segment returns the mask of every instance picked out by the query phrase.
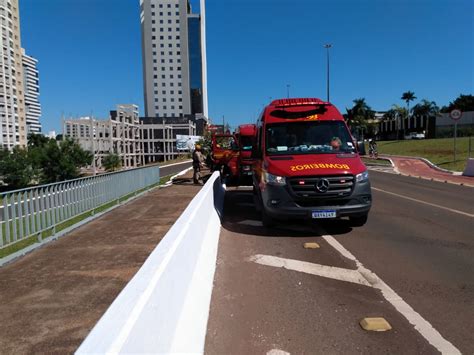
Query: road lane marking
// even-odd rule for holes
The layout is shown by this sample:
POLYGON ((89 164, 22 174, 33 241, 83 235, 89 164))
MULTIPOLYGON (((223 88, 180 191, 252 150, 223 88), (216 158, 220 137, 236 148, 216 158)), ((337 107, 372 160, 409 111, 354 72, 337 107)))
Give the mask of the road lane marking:
POLYGON ((291 354, 287 352, 279 349, 273 349, 269 351, 265 354, 268 355, 289 355, 291 354))
POLYGON ((333 237, 330 235, 323 235, 322 238, 335 249, 347 258, 356 262, 358 272, 375 288, 380 290, 384 298, 393 305, 398 312, 403 315, 426 340, 439 351, 443 354, 462 354, 452 343, 443 338, 441 334, 427 321, 408 304, 392 289, 372 271, 363 266, 352 254, 333 237))
POLYGON ((258 264, 286 269, 305 273, 332 279, 354 283, 371 287, 371 284, 356 270, 347 269, 323 265, 306 262, 297 260, 289 259, 268 255, 257 254, 249 258, 249 260, 258 264))
POLYGON ((392 195, 409 200, 420 203, 446 210, 455 213, 463 215, 469 217, 474 218, 474 214, 472 214, 458 210, 435 204, 420 200, 403 195, 391 192, 381 189, 373 187, 372 188, 373 190, 381 192, 392 195))

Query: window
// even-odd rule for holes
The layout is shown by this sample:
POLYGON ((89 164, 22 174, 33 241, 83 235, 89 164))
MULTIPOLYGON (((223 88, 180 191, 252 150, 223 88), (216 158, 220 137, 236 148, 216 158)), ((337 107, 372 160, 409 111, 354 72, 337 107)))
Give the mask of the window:
POLYGON ((169 60, 169 63, 173 63, 173 59, 171 57, 169 60))
POLYGON ((172 43, 169 43, 168 46, 170 48, 172 48, 172 43))
POLYGON ((168 28, 168 32, 171 32, 172 30, 172 28, 168 28))
POLYGON ((177 70, 180 71, 181 69, 181 67, 177 67, 177 70))
POLYGON ((173 106, 172 104, 171 109, 174 110, 175 108, 174 104, 173 106))
POLYGON ((159 15, 162 16, 163 16, 163 12, 160 12, 159 15))
POLYGON ((166 95, 166 90, 163 90, 162 93, 164 95, 166 95))
POLYGON ((154 79, 157 79, 159 77, 156 75, 154 75, 154 79))
POLYGON ((179 47, 180 47, 180 43, 177 43, 176 46, 179 47))
POLYGON ((183 108, 183 106, 180 105, 179 108, 181 111, 183 108))
POLYGON ((174 86, 174 83, 172 82, 171 81, 170 86, 174 86))
POLYGON ((161 78, 164 79, 165 79, 165 75, 162 75, 161 78))
POLYGON ((167 69, 165 67, 161 67, 161 70, 164 71, 167 69))
MULTIPOLYGON (((162 51, 159 53, 163 56, 166 54, 164 53, 166 52, 162 51)), ((155 54, 156 54, 156 53, 155 52, 155 54)))
POLYGON ((181 102, 182 102, 182 98, 178 98, 178 101, 181 102))
POLYGON ((171 24, 172 22, 172 20, 170 18, 168 21, 168 24, 171 24))
POLYGON ((155 48, 156 48, 156 44, 152 44, 152 47, 155 48))
POLYGON ((168 16, 171 16, 171 12, 168 12, 168 16))
POLYGON ((170 101, 173 102, 176 100, 173 98, 172 97, 170 101))
POLYGON ((176 36, 176 40, 180 40, 180 36, 178 36, 180 35, 176 36))
POLYGON ((175 16, 179 16, 179 11, 178 11, 174 13, 177 15, 175 16))
POLYGON ((151 15, 154 16, 155 16, 155 12, 152 12, 151 15))
POLYGON ((154 101, 156 102, 159 102, 159 99, 157 98, 156 97, 154 101))
POLYGON ((153 4, 151 4, 151 8, 155 8, 155 5, 153 4))
POLYGON ((167 7, 170 8, 171 8, 171 4, 168 4, 167 7))
POLYGON ((164 36, 160 36, 160 40, 164 40, 164 36))
POLYGON ((162 24, 165 22, 162 20, 160 20, 159 23, 162 24))
POLYGON ((164 30, 161 26, 160 28, 160 32, 163 32, 164 30))
POLYGON ((156 21, 154 20, 152 20, 152 24, 156 24, 156 21))
POLYGON ((175 4, 175 7, 178 8, 179 8, 179 4, 175 4))
POLYGON ((182 95, 182 91, 180 90, 179 89, 178 94, 182 95))
POLYGON ((171 35, 167 37, 169 38, 167 39, 172 40, 172 36, 171 35))
POLYGON ((156 36, 152 36, 152 40, 156 40, 156 36))
POLYGON ((157 60, 155 59, 153 59, 153 63, 157 63, 157 60))
POLYGON ((159 8, 163 8, 163 4, 159 4, 159 8))
POLYGON ((160 93, 156 90, 154 92, 154 94, 158 95, 156 94, 160 93))
MULTIPOLYGON (((164 48, 164 44, 162 43, 160 43, 160 48, 164 48)), ((156 46, 155 44, 154 46, 156 46)))
POLYGON ((161 59, 161 63, 165 63, 165 59, 161 59))
POLYGON ((176 24, 179 24, 180 22, 180 20, 178 18, 176 21, 176 24))
POLYGON ((170 93, 171 94, 173 95, 174 94, 174 90, 171 90, 170 93))
POLYGON ((182 77, 182 75, 180 74, 178 74, 178 78, 181 79, 182 77))
POLYGON ((171 79, 173 79, 173 75, 171 73, 170 78, 171 79))
POLYGON ((168 100, 165 98, 163 98, 162 101, 165 102, 168 100))

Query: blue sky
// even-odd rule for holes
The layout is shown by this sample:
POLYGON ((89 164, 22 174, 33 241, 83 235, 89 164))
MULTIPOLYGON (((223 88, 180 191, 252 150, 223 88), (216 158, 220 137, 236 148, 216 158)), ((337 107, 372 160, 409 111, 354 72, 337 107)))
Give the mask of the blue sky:
MULTIPOLYGON (((473 2, 468 0, 218 0, 206 0, 209 109, 211 119, 220 124, 223 115, 232 126, 253 121, 269 99, 285 97, 288 83, 291 97, 326 97, 326 54, 323 43, 331 43, 331 101, 342 111, 351 106, 353 99, 363 97, 374 110, 386 110, 393 104, 403 104, 400 98, 403 91, 412 90, 419 99, 435 100, 441 107, 461 94, 474 94, 473 58, 474 46, 473 2)), ((119 103, 137 103, 143 115, 143 102, 139 0, 20 0, 22 43, 28 53, 39 60, 43 131, 55 130, 61 132, 61 115, 108 117, 108 112, 119 103)))

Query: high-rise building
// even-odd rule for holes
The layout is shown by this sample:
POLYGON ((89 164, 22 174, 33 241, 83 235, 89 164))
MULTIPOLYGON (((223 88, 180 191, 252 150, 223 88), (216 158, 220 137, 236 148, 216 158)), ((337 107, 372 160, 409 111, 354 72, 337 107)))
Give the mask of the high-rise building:
POLYGON ((41 115, 41 106, 39 100, 39 75, 37 67, 38 60, 26 54, 23 48, 23 62, 24 84, 24 88, 25 108, 26 114, 27 134, 33 133, 37 134, 41 133, 41 125, 39 120, 41 115))
POLYGON ((201 114, 207 118, 207 94, 205 28, 205 0, 200 0, 200 12, 194 14, 189 0, 140 0, 141 12, 142 43, 144 84, 145 116, 162 118, 171 117, 181 117, 194 114, 201 114))
POLYGON ((18 0, 0 0, 0 26, 1 30, 0 57, 0 147, 6 148, 10 149, 17 145, 26 146, 27 140, 26 115, 25 106, 22 49, 21 48, 19 12, 18 0))

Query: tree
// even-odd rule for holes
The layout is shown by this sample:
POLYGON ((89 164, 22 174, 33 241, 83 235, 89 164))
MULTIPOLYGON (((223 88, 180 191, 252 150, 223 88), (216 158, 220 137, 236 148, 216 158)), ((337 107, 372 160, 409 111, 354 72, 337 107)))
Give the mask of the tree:
POLYGON ((365 101, 365 98, 359 98, 353 100, 354 105, 351 109, 346 108, 347 114, 348 123, 352 129, 354 129, 358 131, 367 132, 372 135, 376 124, 373 120, 375 116, 375 112, 371 108, 365 101))
POLYGON ((118 170, 121 166, 121 161, 120 156, 114 153, 109 153, 103 158, 102 163, 102 164, 107 172, 118 170))
POLYGON ((11 152, 5 149, 0 153, 0 174, 3 178, 3 182, 8 185, 12 189, 20 189, 28 186, 36 175, 36 172, 31 163, 28 157, 28 151, 24 148, 16 146, 11 152))
POLYGON ((436 116, 439 112, 439 108, 436 104, 436 102, 423 99, 421 102, 414 106, 412 110, 414 116, 419 117, 432 117, 436 116))
POLYGON ((69 138, 59 142, 53 139, 48 139, 47 143, 41 146, 30 148, 29 153, 33 163, 40 171, 40 179, 42 183, 51 183, 76 178, 80 176, 80 168, 91 164, 92 160, 92 154, 82 149, 79 144, 69 138))
POLYGON ((464 112, 470 111, 474 111, 474 95, 466 95, 460 94, 460 96, 453 101, 455 102, 450 102, 448 106, 443 106, 441 110, 442 113, 448 113, 454 109, 458 109, 464 112))
POLYGON ((386 112, 384 116, 386 118, 397 121, 396 122, 397 130, 397 139, 399 139, 401 126, 401 121, 402 123, 403 118, 407 116, 407 109, 398 105, 394 104, 395 105, 392 105, 391 109, 386 112))

